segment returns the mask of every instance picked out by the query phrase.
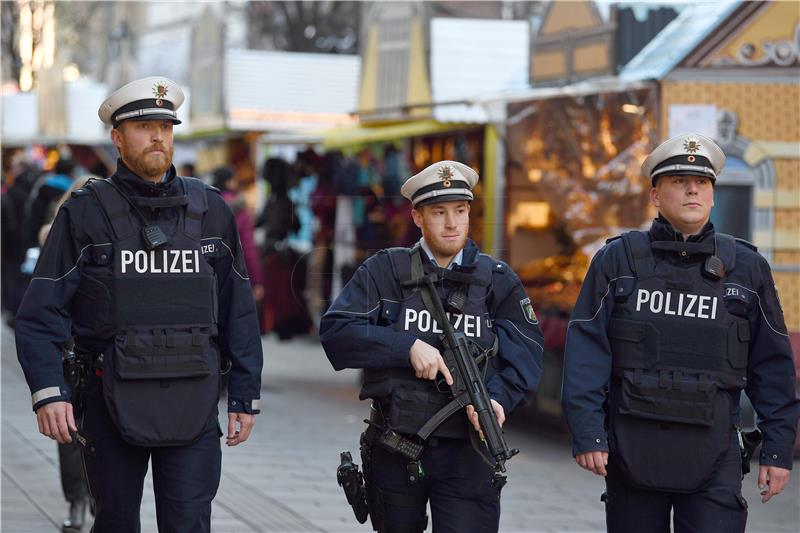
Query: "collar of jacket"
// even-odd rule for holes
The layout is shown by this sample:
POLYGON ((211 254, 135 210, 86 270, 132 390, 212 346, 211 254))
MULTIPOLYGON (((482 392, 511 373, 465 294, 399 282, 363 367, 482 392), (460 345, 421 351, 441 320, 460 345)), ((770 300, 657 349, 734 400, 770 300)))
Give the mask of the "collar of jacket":
POLYGON ((463 254, 460 266, 466 266, 474 264, 477 260, 480 250, 473 240, 468 238, 463 250, 463 254))
POLYGON ((117 171, 113 176, 115 183, 123 189, 123 191, 132 196, 154 197, 167 196, 174 196, 184 194, 179 181, 175 179, 176 175, 175 167, 171 165, 167 173, 167 177, 163 182, 155 183, 146 180, 140 177, 127 167, 120 157, 117 161, 117 171))
MULTIPOLYGON (((652 241, 683 241, 683 235, 679 232, 660 214, 652 223, 649 233, 652 241)), ((692 235, 688 238, 686 242, 702 242, 714 234, 714 225, 709 221, 698 234, 692 235)))

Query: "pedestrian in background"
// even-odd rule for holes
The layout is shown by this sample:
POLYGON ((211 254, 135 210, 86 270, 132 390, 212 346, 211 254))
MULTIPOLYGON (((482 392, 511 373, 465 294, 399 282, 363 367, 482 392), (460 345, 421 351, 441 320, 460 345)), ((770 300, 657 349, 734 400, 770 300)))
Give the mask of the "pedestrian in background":
POLYGON ((26 222, 26 206, 30 206, 29 198, 43 172, 31 162, 20 161, 13 167, 14 181, 2 194, 2 223, 0 224, 2 252, 2 303, 7 323, 13 325, 20 302, 30 279, 30 275, 23 273, 22 269, 29 243, 27 236, 29 232, 26 222))
POLYGON ((62 154, 56 163, 52 173, 43 175, 37 187, 31 193, 29 213, 26 224, 29 232, 28 246, 39 246, 38 238, 41 228, 47 223, 53 219, 57 206, 67 190, 69 190, 75 179, 76 165, 72 159, 62 154))
POLYGON ((239 189, 239 184, 233 171, 229 166, 222 166, 213 171, 213 186, 220 190, 224 199, 234 214, 247 270, 253 292, 253 296, 257 306, 261 303, 264 294, 263 279, 258 250, 254 240, 254 230, 253 217, 247 206, 245 197, 239 189))
POLYGON ((789 481, 798 412, 792 351, 769 265, 751 243, 716 232, 710 220, 715 182, 725 164, 725 154, 712 140, 698 134, 685 134, 669 139, 655 149, 643 163, 643 172, 651 178, 650 200, 660 213, 647 232, 633 231, 611 240, 596 254, 586 276, 568 328, 563 383, 563 409, 573 437, 573 455, 580 466, 606 478, 605 504, 608 532, 668 533, 672 512, 675 532, 744 532, 748 507, 741 493, 744 463, 740 421, 740 396, 743 389, 755 408, 764 437, 757 480, 764 503, 781 492, 789 481))
POLYGON ((298 231, 300 226, 294 204, 289 196, 289 190, 296 184, 295 175, 290 164, 282 158, 270 158, 265 161, 263 175, 270 187, 269 196, 259 221, 265 232, 263 255, 263 269, 266 279, 261 321, 261 331, 265 333, 274 331, 280 340, 288 340, 294 336, 308 333, 310 325, 300 282, 305 278, 304 270, 298 267, 299 254, 292 249, 289 241, 290 237, 298 231))

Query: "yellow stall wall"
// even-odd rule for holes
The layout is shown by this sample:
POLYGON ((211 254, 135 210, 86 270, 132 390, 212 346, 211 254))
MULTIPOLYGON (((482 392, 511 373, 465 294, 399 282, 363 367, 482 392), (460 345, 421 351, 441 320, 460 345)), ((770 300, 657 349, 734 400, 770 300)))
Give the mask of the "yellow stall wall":
POLYGON ((795 267, 800 264, 800 85, 785 83, 765 83, 676 81, 664 80, 662 84, 661 133, 664 139, 668 134, 668 112, 672 104, 711 104, 723 109, 735 112, 738 116, 738 134, 755 144, 772 159, 776 175, 775 191, 760 191, 758 200, 759 206, 775 207, 773 264, 776 270, 774 276, 780 294, 788 329, 793 332, 800 332, 800 274, 794 267, 782 272, 780 266, 795 267))

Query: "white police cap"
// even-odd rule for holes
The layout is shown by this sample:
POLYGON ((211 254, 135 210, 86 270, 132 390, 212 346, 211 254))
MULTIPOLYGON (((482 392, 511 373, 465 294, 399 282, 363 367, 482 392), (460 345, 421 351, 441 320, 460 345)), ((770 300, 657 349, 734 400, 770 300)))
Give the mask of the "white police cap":
POLYGON ((654 186, 659 176, 666 175, 692 175, 710 178, 713 183, 722 171, 726 160, 725 154, 719 146, 711 139, 702 135, 694 133, 684 133, 669 139, 658 146, 645 160, 642 167, 644 173, 650 177, 654 186))
POLYGON ((112 93, 101 105, 98 111, 99 118, 106 124, 116 127, 124 120, 159 120, 164 119, 171 120, 176 124, 182 123, 177 117, 177 109, 184 103, 185 95, 179 85, 170 79, 163 77, 148 77, 131 82, 112 93))
POLYGON ((479 180, 478 174, 471 167, 459 162, 446 160, 432 164, 407 180, 401 188, 401 194, 411 202, 415 208, 427 204, 463 200, 471 201, 473 197, 472 190, 479 180))

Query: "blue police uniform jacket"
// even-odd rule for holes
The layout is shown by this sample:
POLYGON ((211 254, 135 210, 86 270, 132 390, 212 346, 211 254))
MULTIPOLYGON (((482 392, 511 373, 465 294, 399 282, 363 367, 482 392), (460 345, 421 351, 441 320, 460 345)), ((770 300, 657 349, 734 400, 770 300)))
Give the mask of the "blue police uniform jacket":
MULTIPOLYGON (((414 381, 435 390, 432 380, 418 380, 410 363, 410 348, 418 338, 441 349, 441 333, 419 297, 413 297, 402 289, 397 267, 393 260, 391 251, 384 250, 369 258, 360 266, 321 319, 320 340, 333 367, 337 370, 352 368, 366 370, 365 382, 360 395, 361 399, 382 399, 397 393, 395 384, 407 384, 414 381), (391 380, 378 383, 368 376, 392 375, 391 380)), ((497 338, 498 352, 493 358, 493 371, 487 379, 486 387, 489 395, 501 405, 507 414, 528 400, 537 386, 542 370, 543 336, 534 313, 529 312, 530 301, 517 275, 503 262, 481 253, 470 239, 463 251, 460 265, 452 268, 464 272, 482 272, 487 279, 482 289, 485 300, 476 301, 480 295, 473 294, 475 288, 471 286, 468 301, 462 314, 449 316, 452 325, 485 349, 497 338)), ((423 260, 435 266, 434 260, 421 250, 423 260)), ((410 249, 401 249, 406 255, 410 249)))
POLYGON ((715 292, 708 287, 714 285, 700 275, 707 254, 685 253, 685 249, 719 249, 712 223, 682 245, 683 237, 661 216, 654 221, 648 233, 657 272, 665 274, 667 290, 654 289, 654 283, 636 279, 623 238, 611 239, 593 258, 568 327, 561 403, 573 437, 573 454, 609 450, 609 432, 613 436, 619 412, 665 421, 675 420, 699 427, 714 425, 713 419, 729 416, 731 426, 739 423, 740 392, 744 389, 755 408, 764 437, 759 463, 790 469, 799 408, 795 395, 795 372, 792 351, 769 264, 752 245, 737 239, 731 247, 733 269, 725 272, 715 292), (675 369, 685 365, 700 379, 687 396, 686 377, 675 369), (704 399, 713 388, 719 397, 730 396, 729 408, 720 411, 716 403, 704 399), (658 397, 637 395, 646 389, 648 379, 653 380, 652 389, 658 397), (614 380, 623 381, 622 399, 615 393, 614 380), (661 371, 659 365, 672 366, 672 370, 661 371), (615 406, 609 413, 609 402, 615 406), (711 382, 702 383, 710 375, 711 382))
MULTIPOLYGON (((134 297, 138 285, 142 298, 158 299, 148 288, 148 279, 173 275, 180 285, 193 284, 189 278, 206 271, 216 286, 211 296, 201 295, 202 304, 194 304, 192 295, 183 295, 184 311, 211 311, 210 326, 203 335, 207 344, 210 340, 231 365, 228 392, 228 412, 258 413, 261 386, 262 352, 257 316, 233 214, 216 189, 198 184, 205 195, 206 210, 199 222, 200 238, 195 250, 155 250, 147 254, 137 242, 126 249, 108 219, 121 213, 106 213, 96 194, 87 188, 79 189, 59 209, 17 316, 15 332, 18 357, 31 392, 34 411, 46 403, 70 400, 70 392, 65 383, 61 362, 62 347, 71 337, 82 350, 99 354, 113 350, 115 338, 114 324, 101 314, 109 312, 108 305, 100 305, 92 312, 91 298, 108 299, 99 280, 104 265, 114 265, 115 279, 112 292, 124 286, 117 270, 141 275, 138 282, 131 277, 122 293, 127 301, 114 301, 115 294, 110 295, 114 314, 143 315, 134 297), (101 291, 94 295, 85 288, 101 291)), ((112 178, 119 189, 140 205, 139 210, 148 223, 176 231, 177 221, 182 220, 186 209, 184 178, 177 178, 172 166, 161 183, 151 183, 136 175, 118 159, 118 170, 112 178), (184 202, 170 201, 182 195, 184 202)), ((181 307, 164 295, 164 306, 150 309, 153 320, 165 312, 181 313, 181 307)), ((166 334, 164 350, 170 347, 169 330, 161 330, 166 334)), ((196 342, 200 334, 196 328, 190 332, 196 342)))

